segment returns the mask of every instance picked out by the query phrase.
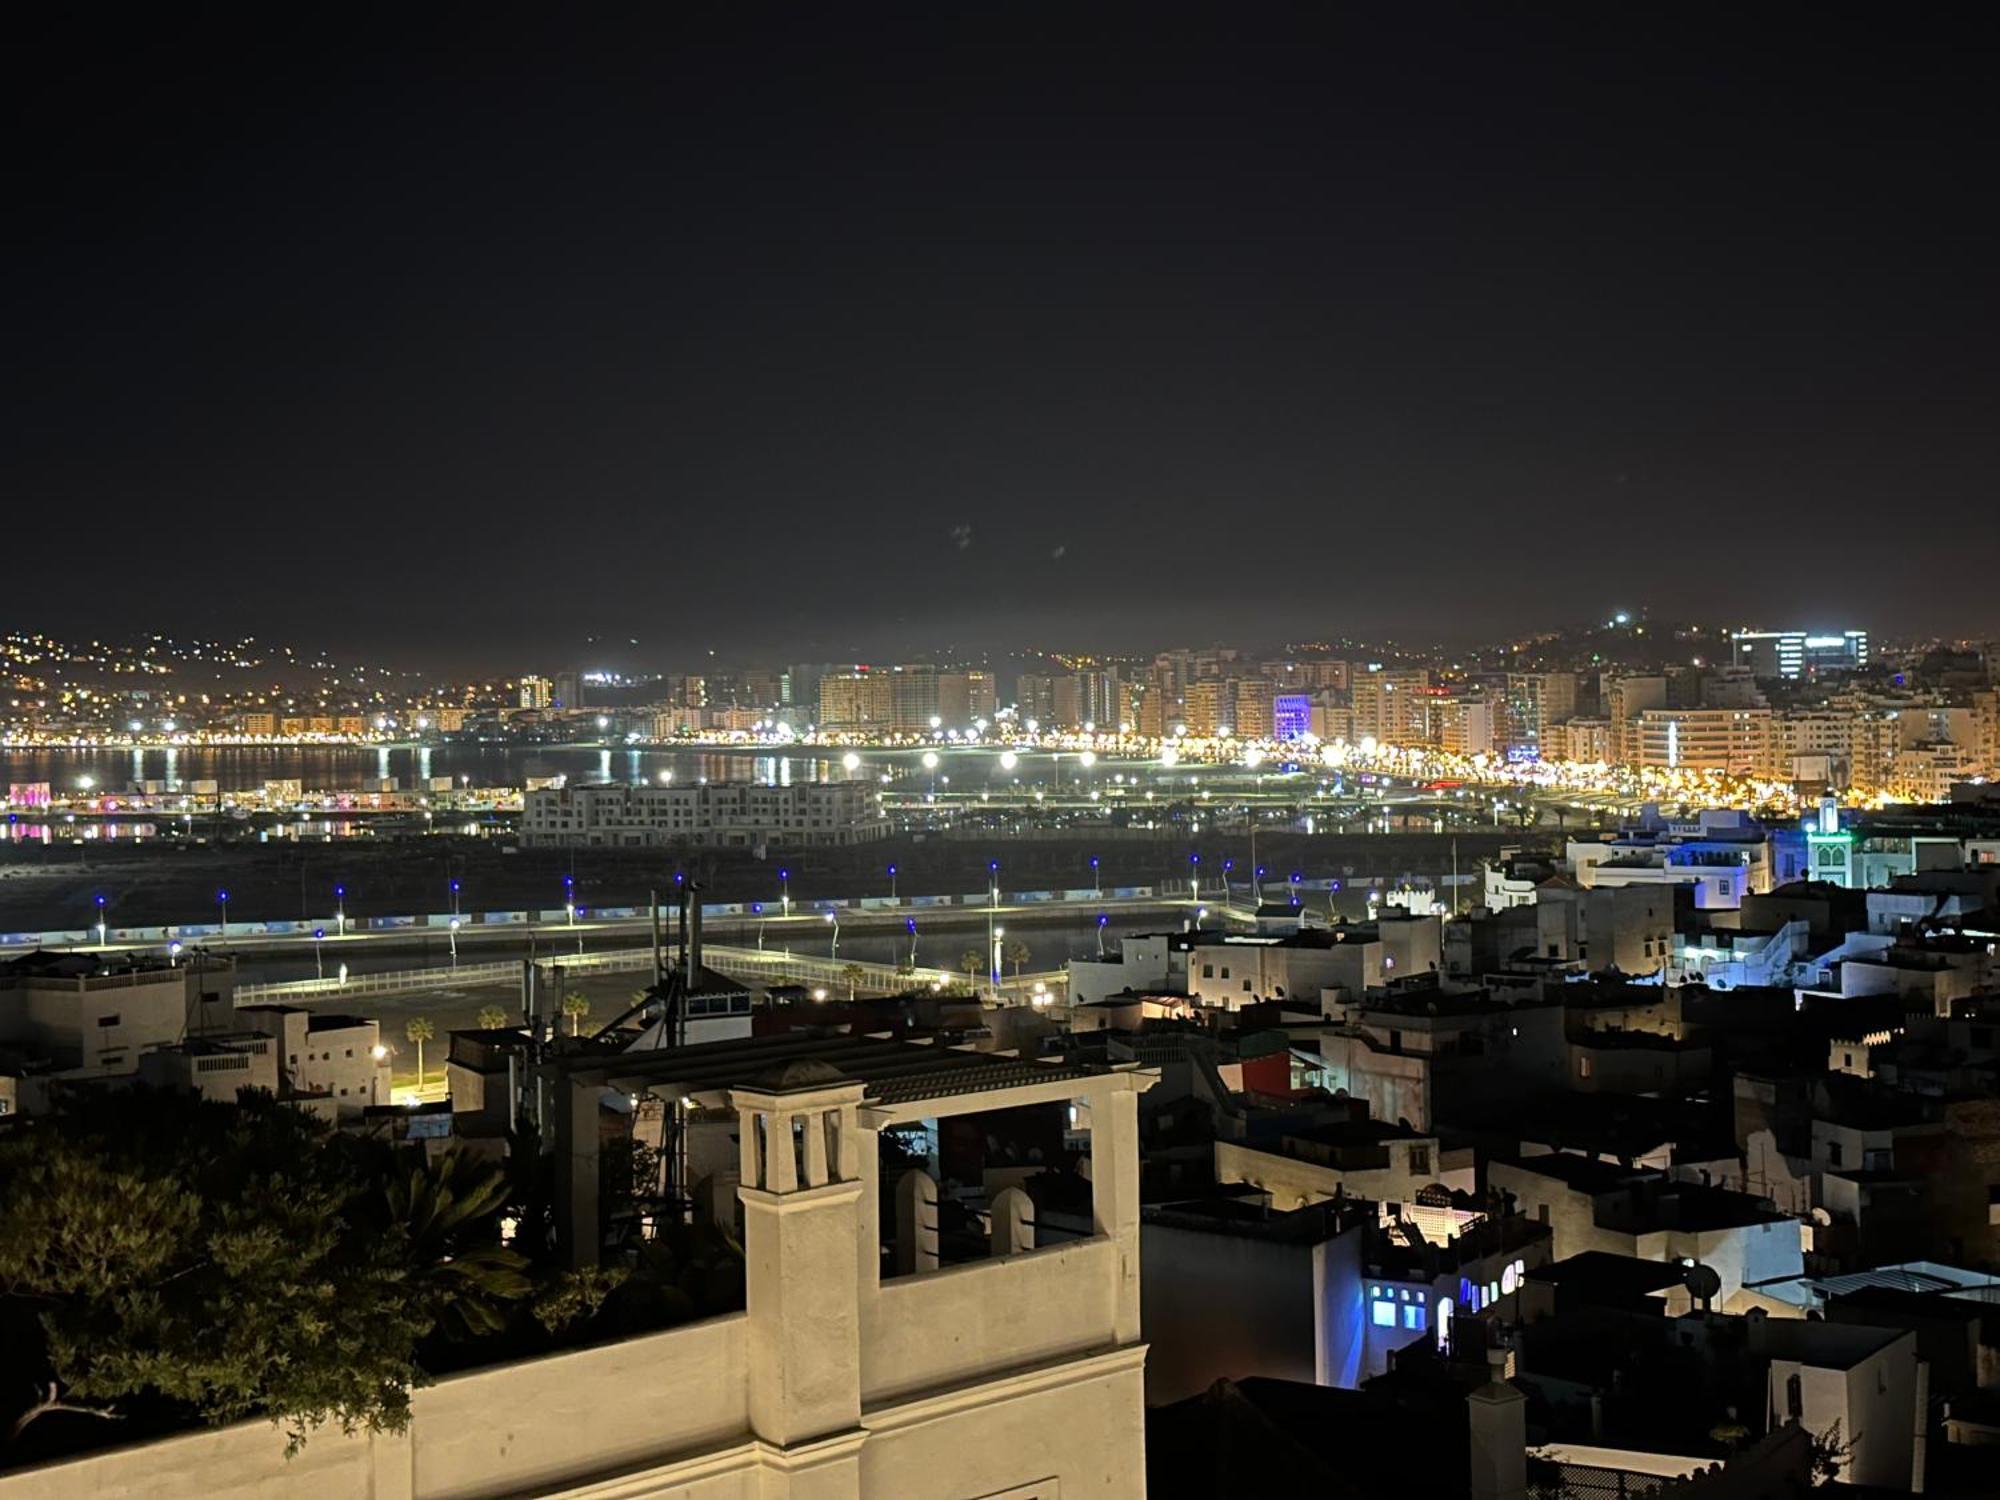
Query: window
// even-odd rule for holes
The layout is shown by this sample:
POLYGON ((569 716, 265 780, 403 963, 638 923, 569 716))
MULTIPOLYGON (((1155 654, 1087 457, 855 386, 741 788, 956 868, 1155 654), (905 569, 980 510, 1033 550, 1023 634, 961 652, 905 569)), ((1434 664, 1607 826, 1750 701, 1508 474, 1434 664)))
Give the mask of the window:
POLYGON ((1394 1327, 1396 1320, 1396 1305, 1391 1301, 1384 1299, 1373 1302, 1371 1309, 1371 1321, 1376 1327, 1394 1327))
POLYGON ((1578 1073, 1580 1078, 1589 1079, 1592 1075, 1593 1060, 1588 1054, 1578 1056, 1578 1073))
POLYGON ((1420 1332, 1424 1331, 1426 1324, 1426 1309, 1422 1303, 1413 1303, 1403 1308, 1403 1325, 1406 1330, 1420 1332))
POLYGON ((1427 1144, 1412 1146, 1408 1152, 1409 1172, 1414 1175, 1429 1175, 1431 1168, 1429 1148, 1427 1144))
POLYGON ((1245 993, 1249 993, 1252 989, 1252 985, 1250 980, 1247 978, 1241 981, 1241 990, 1245 993))
POLYGON ((1212 964, 1205 963, 1202 967, 1202 977, 1205 979, 1211 979, 1215 977, 1214 968, 1212 964))
POLYGON ((1220 969, 1220 978, 1226 981, 1231 978, 1231 972, 1229 967, 1225 965, 1220 969))
POLYGON ((119 1026, 121 1019, 120 1015, 115 1013, 100 1016, 97 1021, 97 1025, 101 1028, 107 1028, 119 1026))
POLYGON ((1841 1141, 1829 1139, 1827 1147, 1827 1158, 1829 1166, 1839 1168, 1843 1166, 1843 1154, 1841 1141))

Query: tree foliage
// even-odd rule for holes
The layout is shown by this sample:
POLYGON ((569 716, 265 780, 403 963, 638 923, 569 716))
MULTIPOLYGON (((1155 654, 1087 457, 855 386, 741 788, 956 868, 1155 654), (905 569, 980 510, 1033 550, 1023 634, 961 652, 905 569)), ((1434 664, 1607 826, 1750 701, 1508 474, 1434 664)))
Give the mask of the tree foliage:
POLYGON ((507 1191, 497 1170, 451 1155, 431 1163, 335 1133, 306 1114, 254 1092, 233 1106, 134 1088, 92 1097, 0 1136, 0 1297, 15 1324, 26 1310, 41 1339, 12 1338, 0 1359, 0 1391, 48 1392, 20 1415, 21 1427, 50 1412, 142 1406, 220 1423, 260 1414, 283 1426, 294 1450, 318 1426, 398 1430, 407 1422, 410 1388, 422 1379, 416 1348, 433 1333, 474 1334, 494 1329, 531 1289, 524 1261, 499 1245, 492 1217, 507 1191))

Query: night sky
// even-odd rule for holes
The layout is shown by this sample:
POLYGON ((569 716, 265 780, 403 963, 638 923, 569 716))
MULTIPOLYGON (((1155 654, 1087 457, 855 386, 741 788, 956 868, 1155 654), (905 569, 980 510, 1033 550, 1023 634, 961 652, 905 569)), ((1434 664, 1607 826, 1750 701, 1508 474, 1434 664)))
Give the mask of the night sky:
POLYGON ((283 33, 240 23, 9 38, 3 433, 4 628, 250 632, 413 663, 553 667, 588 656, 586 636, 635 637, 660 665, 712 648, 805 658, 988 646, 1124 647, 1381 632, 1494 633, 1636 607, 1687 617, 1961 633, 2000 632, 1999 59, 1925 9, 1873 8, 1863 29, 1811 12, 1753 35, 1739 7, 1503 7, 1109 8, 648 6, 629 27, 410 6, 283 33))

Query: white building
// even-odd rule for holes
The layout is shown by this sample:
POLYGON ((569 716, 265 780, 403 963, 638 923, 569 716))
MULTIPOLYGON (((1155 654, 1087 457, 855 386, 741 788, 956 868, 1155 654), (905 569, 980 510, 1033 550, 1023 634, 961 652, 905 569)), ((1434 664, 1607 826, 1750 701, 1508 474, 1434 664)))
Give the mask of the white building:
POLYGON ((279 1071, 273 1038, 254 1032, 188 1040, 154 1048, 141 1055, 138 1065, 138 1078, 149 1087, 195 1094, 210 1102, 233 1103, 246 1088, 276 1095, 279 1087, 279 1071))
POLYGON ((0 1043, 76 1077, 110 1077, 137 1073, 142 1053, 187 1038, 234 1028, 234 969, 230 960, 193 956, 176 963, 142 956, 36 952, 0 964, 0 1043))
POLYGON ((602 1500, 1141 1500, 1144 1485, 1137 1099, 1149 1078, 849 1037, 813 1040, 782 1038, 586 1060, 552 1078, 561 1104, 557 1171, 570 1222, 594 1225, 599 1104, 609 1091, 663 1096, 726 1144, 742 1220, 746 1309, 636 1338, 448 1376, 412 1393, 409 1427, 399 1435, 317 1431, 294 1459, 272 1423, 254 1421, 101 1451, 0 1475, 0 1500, 144 1494, 151 1500, 251 1500, 275 1494, 470 1500, 526 1495, 602 1500), (994 1195, 992 1253, 958 1265, 884 1269, 880 1133, 949 1117, 1039 1106, 1073 1116, 1088 1136, 1090 1207, 1082 1235, 1038 1246, 1006 1188, 994 1195))
POLYGON ((357 1117, 368 1107, 391 1103, 389 1054, 380 1041, 379 1021, 351 1016, 316 1013, 292 1006, 264 1005, 243 1007, 238 1013, 242 1023, 277 1040, 277 1066, 284 1092, 305 1102, 324 1100, 335 1118, 357 1117))
POLYGON ((521 827, 523 845, 645 847, 681 844, 742 847, 773 843, 795 846, 849 844, 883 838, 888 831, 876 786, 859 781, 773 785, 717 783, 674 786, 603 784, 537 789, 525 793, 521 827))

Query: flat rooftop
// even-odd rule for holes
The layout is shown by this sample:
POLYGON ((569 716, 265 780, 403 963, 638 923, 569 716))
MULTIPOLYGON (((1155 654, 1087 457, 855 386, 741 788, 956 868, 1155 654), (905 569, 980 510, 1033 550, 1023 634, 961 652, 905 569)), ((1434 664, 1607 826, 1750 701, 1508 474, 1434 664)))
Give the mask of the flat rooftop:
POLYGON ((629 1092, 649 1091, 676 1096, 723 1095, 733 1089, 763 1087, 795 1065, 808 1064, 828 1072, 825 1083, 859 1082, 872 1102, 888 1104, 1004 1090, 1067 1079, 1087 1079, 1113 1070, 1073 1063, 1033 1061, 1009 1056, 847 1034, 821 1036, 790 1034, 565 1060, 564 1071, 575 1082, 596 1083, 629 1092))

